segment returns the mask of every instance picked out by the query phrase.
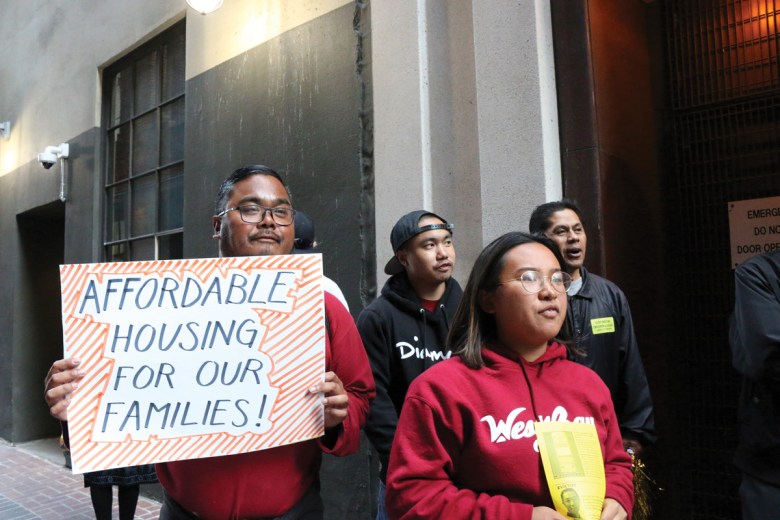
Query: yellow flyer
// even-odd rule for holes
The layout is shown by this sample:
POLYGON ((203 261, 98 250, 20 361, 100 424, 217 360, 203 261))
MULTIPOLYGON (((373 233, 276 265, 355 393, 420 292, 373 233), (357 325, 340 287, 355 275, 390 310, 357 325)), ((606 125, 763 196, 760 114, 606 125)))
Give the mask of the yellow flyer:
POLYGON ((600 520, 605 493, 605 475, 602 451, 595 427, 591 424, 564 422, 536 422, 535 427, 544 469, 553 502, 556 510, 571 519, 600 520))

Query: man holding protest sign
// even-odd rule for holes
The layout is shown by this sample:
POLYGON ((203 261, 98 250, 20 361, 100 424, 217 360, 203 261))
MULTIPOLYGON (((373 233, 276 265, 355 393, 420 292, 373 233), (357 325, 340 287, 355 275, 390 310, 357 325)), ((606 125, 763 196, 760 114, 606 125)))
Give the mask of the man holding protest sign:
MULTIPOLYGON (((360 441, 360 430, 365 422, 370 402, 375 391, 369 364, 352 317, 336 297, 325 291, 324 295, 326 328, 325 355, 327 371, 323 381, 308 388, 310 394, 323 394, 325 436, 321 438, 248 453, 162 463, 157 465, 158 477, 166 492, 160 518, 166 520, 244 518, 322 518, 322 502, 320 498, 318 477, 322 451, 342 457, 358 450, 360 441)), ((295 243, 294 216, 290 195, 281 178, 274 170, 264 166, 250 166, 236 170, 222 185, 217 197, 213 228, 222 257, 280 255, 290 254, 295 243)), ((52 415, 63 421, 67 420, 70 396, 84 376, 79 359, 64 359, 54 363, 46 379, 46 400, 52 415)))

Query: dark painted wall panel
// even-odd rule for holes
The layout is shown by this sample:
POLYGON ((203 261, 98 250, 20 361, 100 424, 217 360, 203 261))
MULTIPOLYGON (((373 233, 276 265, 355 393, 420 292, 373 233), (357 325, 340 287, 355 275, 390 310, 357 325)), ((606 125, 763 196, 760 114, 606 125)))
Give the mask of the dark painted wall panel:
POLYGON ((601 207, 601 184, 599 160, 599 139, 595 100, 595 83, 587 0, 564 3, 551 2, 551 11, 554 35, 554 47, 561 155, 565 196, 576 200, 581 207, 588 233, 588 246, 586 266, 595 272, 603 274, 605 270, 601 207))
MULTIPOLYGON (((660 440, 649 458, 650 467, 676 468, 680 457, 668 448, 686 435, 675 421, 673 407, 663 405, 678 387, 663 361, 674 355, 675 344, 668 339, 676 335, 671 329, 680 320, 669 315, 670 276, 665 266, 664 249, 670 246, 669 238, 664 236, 665 212, 662 202, 660 152, 663 57, 662 56, 659 3, 619 0, 551 2, 552 10, 562 163, 566 196, 578 200, 583 209, 588 237, 587 267, 615 282, 625 291, 631 305, 635 329, 655 404, 655 416, 660 440)), ((662 495, 655 505, 659 512, 678 489, 662 495)), ((658 518, 678 516, 659 513, 658 518)))
POLYGON ((69 162, 70 172, 66 208, 65 263, 85 263, 101 261, 102 238, 101 229, 102 215, 100 203, 96 199, 96 182, 99 187, 103 187, 102 172, 96 171, 97 155, 101 133, 99 128, 93 128, 70 141, 70 157, 69 162), (97 230, 94 226, 97 221, 97 230))
POLYGON ((247 164, 265 164, 279 170, 291 188, 295 207, 313 216, 325 261, 325 272, 342 286, 354 313, 360 310, 359 293, 363 251, 359 218, 361 190, 360 149, 360 123, 361 95, 356 67, 357 53, 357 36, 353 29, 354 6, 347 5, 273 39, 188 81, 186 87, 187 108, 184 254, 188 257, 217 256, 217 248, 210 229, 214 195, 219 184, 232 170, 247 164))
POLYGON ((16 258, 16 226, 14 197, 17 184, 16 180, 18 175, 13 173, 0 177, 0 274, 0 339, 0 355, 4 361, 0 365, 0 436, 7 440, 12 440, 12 396, 11 387, 12 383, 13 335, 14 331, 13 322, 13 300, 15 288, 16 258))

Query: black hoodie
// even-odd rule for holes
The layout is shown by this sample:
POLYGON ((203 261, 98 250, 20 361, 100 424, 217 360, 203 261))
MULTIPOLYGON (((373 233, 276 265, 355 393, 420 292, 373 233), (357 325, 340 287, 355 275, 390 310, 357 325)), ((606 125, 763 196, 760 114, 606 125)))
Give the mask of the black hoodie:
POLYGON ((357 320, 357 326, 365 346, 374 376, 377 393, 372 405, 365 430, 370 441, 379 454, 382 465, 381 478, 384 483, 393 439, 406 392, 412 380, 438 361, 451 357, 452 353, 444 348, 450 324, 462 295, 461 287, 452 277, 447 281, 445 291, 433 312, 424 309, 405 272, 391 277, 384 286, 379 297, 362 311, 357 320))

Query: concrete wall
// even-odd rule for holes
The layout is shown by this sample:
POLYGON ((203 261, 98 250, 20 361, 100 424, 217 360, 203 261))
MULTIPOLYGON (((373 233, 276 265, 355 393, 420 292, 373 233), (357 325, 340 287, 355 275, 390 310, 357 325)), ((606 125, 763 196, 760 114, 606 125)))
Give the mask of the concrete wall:
POLYGON ((82 0, 75 2, 44 0, 15 1, 4 0, 0 20, 0 32, 4 37, 0 67, 0 121, 10 120, 12 127, 10 141, 0 140, 0 175, 8 174, 35 158, 47 145, 58 145, 100 124, 99 102, 100 94, 99 72, 102 67, 151 38, 184 17, 186 3, 176 0, 140 0, 136 2, 125 2, 121 0, 82 0))
POLYGON ((96 180, 100 111, 100 68, 185 17, 184 3, 176 1, 141 0, 137 2, 109 1, 87 1, 71 2, 32 0, 26 2, 5 0, 0 7, 0 34, 5 35, 0 60, 0 120, 12 123, 9 139, 0 139, 0 264, 3 273, 0 289, 0 353, 7 362, 0 365, 0 437, 16 442, 57 434, 60 428, 49 416, 41 398, 42 381, 51 362, 62 355, 60 323, 58 319, 59 282, 57 274, 58 263, 97 261, 100 253, 100 208, 96 180), (60 202, 60 164, 47 171, 40 167, 35 157, 48 145, 71 144, 67 181, 68 203, 60 202))
POLYGON ((188 16, 187 66, 186 78, 190 79, 288 31, 304 25, 339 8, 353 4, 352 0, 265 0, 261 1, 239 1, 225 2, 220 9, 206 16, 188 16))
POLYGON ((51 361, 61 356, 61 335, 58 321, 41 330, 44 323, 51 321, 53 304, 59 302, 57 263, 97 261, 100 253, 100 211, 97 168, 100 110, 100 71, 103 66, 137 46, 184 17, 185 7, 177 1, 106 2, 100 1, 60 2, 34 0, 27 2, 3 1, 0 33, 6 35, 0 62, 0 121, 11 121, 10 138, 0 140, 0 221, 5 232, 0 237, 0 261, 4 275, 0 283, 3 308, 9 310, 0 316, 0 352, 10 362, 2 365, 3 384, 0 388, 3 419, 0 423, 0 435, 12 441, 23 441, 59 431, 40 403, 41 382, 51 361), (66 181, 67 203, 60 202, 61 165, 57 164, 49 170, 42 169, 35 158, 46 146, 70 142, 66 181))
POLYGON ((375 0, 372 4, 372 29, 375 130, 374 136, 378 280, 387 279, 381 270, 391 253, 389 233, 400 214, 422 207, 434 211, 456 224, 455 239, 458 256, 456 275, 464 284, 474 259, 485 244, 505 231, 527 229, 527 219, 535 205, 561 195, 561 183, 550 14, 548 1, 527 2, 468 0, 441 2, 375 0))
POLYGON ((14 172, 0 178, 0 267, 4 275, 0 280, 0 308, 8 310, 0 314, 0 351, 7 362, 0 365, 0 404, 0 436, 13 441, 22 441, 58 434, 59 426, 50 417, 41 396, 42 382, 50 363, 62 356, 62 339, 58 266, 65 262, 93 262, 94 242, 93 231, 94 155, 96 131, 92 129, 70 140, 73 159, 68 163, 69 173, 67 186, 68 202, 64 204, 59 198, 61 166, 45 171, 35 162, 28 163, 14 172))

